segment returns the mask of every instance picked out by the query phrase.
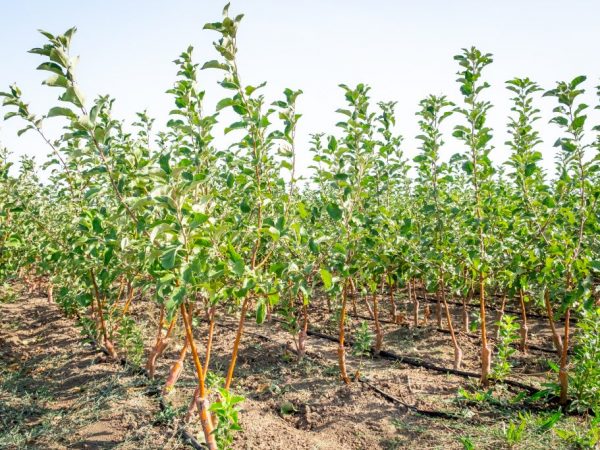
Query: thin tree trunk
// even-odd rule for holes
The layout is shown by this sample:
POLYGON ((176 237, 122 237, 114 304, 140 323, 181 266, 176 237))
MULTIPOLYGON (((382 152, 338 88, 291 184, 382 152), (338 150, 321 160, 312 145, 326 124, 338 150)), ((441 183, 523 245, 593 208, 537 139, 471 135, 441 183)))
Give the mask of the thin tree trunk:
POLYGON ((462 301, 463 304, 462 313, 463 322, 462 320, 463 331, 466 333, 469 332, 470 323, 468 307, 472 299, 474 294, 472 284, 467 293, 467 297, 463 296, 462 301))
POLYGON ((131 285, 131 281, 129 281, 128 284, 128 296, 122 312, 122 317, 126 315, 128 312, 130 308, 134 295, 135 291, 131 285))
POLYGON ((551 329, 553 342, 556 349, 559 357, 562 357, 563 345, 562 340, 556 328, 554 320, 554 316, 550 302, 550 293, 547 287, 544 292, 544 299, 548 318, 551 329))
POLYGON ((443 329, 442 322, 442 313, 441 296, 439 290, 437 294, 436 292, 436 301, 437 299, 436 306, 436 315, 437 327, 441 329, 443 329))
POLYGON ((428 297, 427 292, 425 289, 425 285, 423 285, 423 294, 425 302, 424 306, 423 315, 423 325, 428 325, 428 322, 431 315, 431 313, 429 305, 429 301, 428 297))
POLYGON ((390 275, 389 277, 388 288, 389 291, 390 311, 392 318, 393 321, 396 325, 398 322, 398 316, 394 293, 394 285, 390 275))
POLYGON ((213 432, 213 426, 211 418, 209 414, 209 402, 206 395, 205 384, 205 380, 202 366, 200 362, 196 346, 193 338, 193 334, 191 326, 191 321, 187 314, 186 308, 183 303, 181 306, 181 312, 186 332, 187 339, 190 346, 196 371, 198 383, 199 395, 197 403, 197 407, 200 414, 200 418, 207 446, 208 446, 209 450, 218 450, 215 436, 213 432))
POLYGON ((247 310, 249 303, 249 296, 246 296, 243 302, 239 321, 235 339, 234 344, 232 355, 225 383, 224 390, 229 390, 233 377, 238 354, 239 348, 240 343, 243 332, 244 323, 247 310))
POLYGON ((164 305, 161 305, 160 310, 159 319, 155 341, 155 343, 152 349, 149 354, 145 367, 151 380, 154 376, 155 364, 158 350, 162 342, 162 337, 164 323, 165 309, 164 305))
POLYGON ((215 320, 216 310, 216 306, 211 306, 208 313, 209 326, 205 358, 204 371, 205 375, 208 371, 210 366, 210 362, 212 350, 212 346, 216 321, 215 320))
MULTIPOLYGON (((308 326, 308 317, 307 306, 304 302, 303 297, 302 299, 302 310, 303 322, 298 338, 298 346, 297 350, 299 359, 304 357, 306 350, 306 345, 308 326)), ((302 297, 302 296, 302 292, 298 294, 302 297)))
POLYGON ((106 326, 103 315, 103 310, 104 310, 98 286, 96 281, 95 276, 93 269, 90 269, 90 274, 93 286, 95 299, 96 297, 98 315, 100 323, 101 329, 102 334, 105 347, 110 357, 114 359, 118 359, 118 356, 113 344, 109 338, 106 326))
POLYGON ((416 329, 419 325, 419 310, 420 304, 417 296, 416 289, 416 280, 413 280, 412 288, 413 298, 413 324, 416 329))
POLYGON ((371 318, 374 320, 374 312, 372 307, 368 299, 368 294, 365 294, 364 298, 363 296, 364 302, 371 318))
POLYGON ((564 406, 568 401, 568 385, 569 387, 568 378, 567 361, 569 342, 570 313, 571 309, 572 308, 568 307, 566 311, 564 329, 562 350, 561 354, 559 371, 560 393, 560 404, 564 406))
POLYGON ((376 289, 373 295, 373 317, 375 326, 376 336, 374 351, 375 354, 378 355, 382 349, 383 341, 383 332, 379 321, 378 306, 378 299, 376 289))
POLYGON ((342 291, 342 304, 339 321, 339 337, 338 356, 338 360, 341 377, 345 384, 349 384, 350 380, 347 374, 346 366, 345 351, 344 343, 345 333, 344 327, 345 325, 346 308, 347 298, 347 282, 345 282, 342 291))
POLYGON ((440 292, 438 295, 438 300, 441 296, 443 302, 444 308, 454 350, 454 369, 457 370, 461 369, 463 354, 462 349, 460 348, 454 329, 450 312, 448 304, 446 299, 444 282, 442 277, 439 284, 440 288, 440 292))
MULTIPOLYGON (((215 315, 216 309, 213 305, 209 310, 208 314, 209 326, 208 336, 207 340, 205 356, 204 369, 204 378, 209 370, 213 339, 215 323, 215 315)), ((200 396, 200 392, 199 387, 196 387, 193 398, 188 407, 187 413, 185 417, 185 422, 189 422, 193 415, 195 409, 196 411, 200 396)), ((216 419, 213 415, 212 419, 214 424, 216 423, 216 419)))
POLYGON ((266 307, 266 322, 270 323, 272 319, 272 307, 270 302, 267 298, 266 307))
POLYGON ((495 333, 496 339, 499 339, 500 327, 500 322, 503 320, 505 307, 506 303, 507 297, 506 293, 504 293, 502 299, 501 306, 498 312, 495 329, 495 333))
POLYGON ((161 308, 161 318, 159 321, 157 336, 154 347, 150 353, 147 361, 146 368, 150 379, 153 379, 158 358, 163 354, 168 345, 169 339, 176 322, 176 317, 172 318, 165 335, 163 337, 162 329, 164 325, 164 308, 161 308))
POLYGON ((480 270, 479 275, 480 303, 481 331, 481 341, 482 345, 481 352, 481 362, 482 366, 481 373, 481 383, 483 387, 489 387, 489 376, 491 369, 491 350, 488 343, 487 336, 486 311, 485 302, 485 289, 483 273, 480 270))
POLYGON ((522 318, 520 334, 521 335, 521 339, 519 348, 523 353, 527 353, 528 327, 527 320, 526 305, 525 307, 524 293, 523 289, 519 289, 519 295, 520 309, 522 318))
POLYGON ((164 386, 163 389, 163 394, 168 394, 173 388, 181 374, 183 369, 184 361, 188 351, 189 347, 187 336, 184 340, 184 343, 180 351, 178 359, 171 365, 170 371, 164 386))
POLYGON ((356 293, 355 286, 354 282, 352 278, 349 279, 350 285, 350 297, 352 301, 353 313, 356 317, 358 314, 357 310, 356 293))

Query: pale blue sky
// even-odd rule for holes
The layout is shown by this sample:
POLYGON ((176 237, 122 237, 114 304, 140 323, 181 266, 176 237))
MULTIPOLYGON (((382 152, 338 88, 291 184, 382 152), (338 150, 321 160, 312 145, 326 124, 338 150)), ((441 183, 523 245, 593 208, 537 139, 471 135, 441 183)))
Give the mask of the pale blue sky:
MULTIPOLYGON (((600 84, 600 60, 598 56, 600 0, 443 1, 271 0, 233 1, 231 11, 245 13, 239 37, 241 74, 244 82, 256 84, 267 80, 266 96, 270 100, 280 97, 284 87, 304 89, 298 108, 303 115, 299 130, 299 155, 301 167, 307 167, 310 157, 306 144, 309 132, 334 131, 335 109, 343 105, 343 97, 337 85, 363 82, 372 86, 373 104, 380 100, 397 100, 398 131, 405 136, 405 153, 415 155, 416 113, 418 101, 430 93, 444 93, 457 102, 460 98, 455 73, 458 69, 452 58, 463 47, 474 45, 494 55, 495 63, 487 69, 486 79, 493 85, 486 96, 495 104, 489 123, 496 129, 494 159, 502 162, 506 157, 504 124, 510 108, 503 82, 515 76, 529 76, 548 89, 558 80, 570 79, 579 74, 588 75, 586 101, 591 105, 597 104, 593 87, 600 84)), ((36 28, 58 33, 75 24, 78 28, 72 53, 82 56, 77 75, 87 99, 106 92, 117 98, 115 114, 131 122, 135 112, 147 108, 161 125, 171 107, 171 99, 165 92, 175 79, 175 67, 171 62, 189 43, 195 47, 195 59, 200 62, 217 57, 211 43, 217 35, 201 28, 205 22, 219 20, 224 1, 97 0, 93 1, 57 0, 4 0, 0 5, 0 90, 16 80, 34 111, 43 114, 53 103, 58 91, 39 85, 45 74, 34 70, 41 60, 26 50, 44 43, 36 28)), ((0 123, 0 141, 17 155, 28 153, 43 159, 48 151, 34 134, 16 138, 17 121, 0 123)), ((547 167, 551 167, 554 141, 558 134, 554 126, 546 124, 554 101, 546 97, 539 102, 546 116, 540 121, 547 167)), ((225 94, 216 83, 216 71, 206 71, 200 80, 207 92, 207 109, 225 94)), ((445 156, 463 149, 448 133, 445 156)), ((591 121, 600 124, 597 111, 591 121)), ((56 127, 49 126, 49 132, 57 133, 56 127)))

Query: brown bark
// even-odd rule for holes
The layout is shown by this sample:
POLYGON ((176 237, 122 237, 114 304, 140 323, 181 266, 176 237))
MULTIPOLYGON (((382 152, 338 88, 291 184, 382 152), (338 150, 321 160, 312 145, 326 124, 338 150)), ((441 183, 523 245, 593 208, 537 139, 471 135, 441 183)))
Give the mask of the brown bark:
POLYGON ((519 298, 521 315, 522 319, 520 332, 521 338, 519 348, 523 353, 527 353, 528 328, 527 320, 526 305, 525 307, 524 293, 523 289, 519 289, 519 298))
POLYGON ((389 295, 390 307, 390 311, 392 318, 393 322, 397 324, 398 322, 398 315, 397 308, 395 300, 394 291, 394 285, 392 280, 390 276, 388 284, 389 295))
MULTIPOLYGON (((419 311, 420 305, 416 292, 416 281, 413 280, 412 286, 413 304, 413 325, 416 329, 419 325, 419 311)), ((410 286, 410 279, 409 281, 409 288, 410 286)))
POLYGON ((375 335, 376 337, 374 349, 374 353, 377 355, 381 351, 383 343, 383 332, 379 321, 378 306, 378 298, 376 290, 373 294, 373 316, 375 327, 375 335))
POLYGON ((498 314, 496 320, 495 333, 496 339, 499 339, 500 327, 500 325, 499 325, 502 320, 504 316, 505 307, 507 298, 507 294, 503 294, 502 299, 501 306, 499 310, 498 309, 498 314))
POLYGON ((187 314, 186 308, 183 303, 180 308, 186 332, 187 339, 191 349, 193 360, 196 370, 197 378, 198 382, 199 396, 197 404, 200 416, 200 419, 207 445, 210 450, 218 450, 215 437, 213 433, 213 426, 211 418, 209 414, 209 404, 206 395, 205 383, 203 369, 200 362, 196 346, 193 338, 193 334, 191 326, 191 321, 187 314))
POLYGON ((439 284, 440 293, 438 295, 438 299, 442 299, 443 303, 446 317, 451 337, 452 343, 454 350, 454 363, 453 365, 455 370, 459 370, 461 368, 463 355, 462 349, 460 348, 454 329, 451 316, 449 307, 446 299, 445 292, 445 287, 444 282, 442 277, 439 284))
MULTIPOLYGON (((210 364, 210 360, 212 348, 212 344, 214 332, 215 322, 215 317, 216 307, 212 306, 209 310, 207 315, 209 322, 209 329, 206 348, 204 367, 204 375, 206 378, 210 364)), ((192 400, 189 406, 185 417, 185 421, 188 422, 191 420, 194 410, 197 409, 200 396, 200 391, 198 387, 196 387, 192 400)), ((213 417, 213 425, 215 422, 215 417, 213 417)), ((201 411, 198 409, 199 413, 201 411)))
POLYGON ((100 325, 103 338, 104 345, 110 357, 114 359, 118 359, 118 356, 113 344, 109 338, 108 333, 104 319, 104 312, 103 303, 100 297, 100 292, 96 281, 95 276, 93 269, 90 269, 90 274, 92 282, 97 305, 97 314, 99 318, 100 325))
POLYGON ((374 312, 372 307, 370 303, 368 298, 368 294, 367 294, 363 297, 364 301, 364 302, 368 312, 369 312, 370 317, 374 320, 374 312))
POLYGON ((205 358, 204 373, 206 374, 208 371, 210 366, 210 362, 212 349, 212 345, 214 334, 215 323, 216 306, 212 306, 209 310, 208 314, 209 326, 205 358))
POLYGON ((564 406, 568 401, 568 388, 569 384, 568 376, 567 361, 569 342, 570 314, 571 309, 568 307, 565 316, 565 320, 562 349, 559 370, 560 394, 560 404, 564 406))
POLYGON ((463 306, 462 312, 463 324, 462 322, 464 332, 469 332, 470 321, 469 317, 468 306, 472 299, 474 294, 472 285, 467 292, 467 297, 463 296, 462 300, 463 306))
MULTIPOLYGON (((302 308, 303 322, 298 338, 298 346, 297 350, 299 359, 305 355, 306 349, 306 345, 308 326, 308 317, 307 306, 303 300, 302 308)), ((302 296, 302 294, 299 295, 302 296)))
POLYGON ((355 286, 354 282, 352 278, 349 279, 350 287, 350 297, 352 301, 353 313, 355 316, 358 315, 357 309, 356 294, 355 286))
POLYGON ((554 320, 554 316, 550 302, 550 293, 548 288, 544 292, 544 298, 546 310, 552 334, 553 343, 557 351, 559 357, 561 357, 563 349, 563 345, 562 340, 556 328, 554 320))
POLYGON ((489 346, 487 338, 486 310, 485 299, 485 289, 483 273, 480 271, 479 276, 480 304, 481 332, 481 342, 482 346, 481 351, 481 383, 483 387, 489 387, 489 376, 491 369, 491 349, 489 346))
POLYGON ((155 343, 152 349, 149 354, 145 367, 148 372, 148 375, 152 380, 154 376, 155 365, 158 349, 162 343, 162 336, 164 323, 165 309, 164 305, 161 305, 160 310, 159 319, 155 341, 155 343))
POLYGON ((131 287, 131 282, 128 282, 128 296, 125 303, 124 308, 123 306, 122 316, 125 316, 128 312, 130 308, 134 295, 134 290, 132 286, 131 287))
POLYGON ((443 328, 442 323, 442 312, 441 297, 439 294, 439 290, 437 294, 436 292, 436 301, 437 299, 436 306, 436 315, 437 327, 441 329, 443 328))
POLYGON ((246 314, 250 299, 247 295, 243 302, 237 329, 232 355, 229 366, 224 388, 227 390, 229 390, 233 377, 241 339, 243 332, 244 323, 246 314))
POLYGON ((266 322, 271 322, 272 318, 272 308, 271 304, 269 300, 267 300, 266 305, 266 322))
POLYGON ((181 374, 183 367, 184 362, 189 346, 187 336, 184 340, 184 344, 181 349, 179 355, 178 359, 172 364, 171 368, 163 389, 163 394, 169 393, 173 388, 181 374))
POLYGON ((164 315, 164 307, 161 307, 161 312, 155 344, 148 357, 146 368, 149 378, 153 380, 155 371, 157 359, 163 354, 168 345, 169 339, 176 321, 176 317, 173 317, 165 334, 163 337, 164 315))
POLYGON ((344 342, 345 334, 345 318, 346 314, 347 292, 347 283, 344 284, 342 291, 342 304, 339 321, 339 337, 338 356, 338 360, 341 377, 345 384, 349 384, 350 380, 347 374, 344 342))

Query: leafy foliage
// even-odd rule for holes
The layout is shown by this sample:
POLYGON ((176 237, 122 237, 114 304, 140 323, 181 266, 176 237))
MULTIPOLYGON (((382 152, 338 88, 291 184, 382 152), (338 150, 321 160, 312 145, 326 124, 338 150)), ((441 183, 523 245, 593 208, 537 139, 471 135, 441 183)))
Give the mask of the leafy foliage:
MULTIPOLYGON (((267 100, 263 84, 243 84, 238 61, 238 31, 244 15, 231 16, 227 4, 221 20, 204 26, 216 35, 216 58, 201 64, 195 62, 193 48, 188 46, 175 61, 176 80, 168 91, 173 103, 167 123, 159 127, 146 112, 139 112, 131 125, 114 116, 111 96, 86 99, 76 78, 77 59, 69 54, 75 27, 57 35, 43 31, 44 44, 30 51, 43 59, 37 68, 49 76, 43 83, 60 94, 48 113, 35 115, 16 84, 1 93, 6 119, 22 121, 20 133, 35 132, 48 147, 47 180, 41 180, 33 160, 25 157, 13 168, 5 148, 0 155, 0 284, 10 283, 18 276, 42 281, 67 314, 77 317, 84 334, 103 343, 115 358, 120 352, 139 362, 144 352, 140 326, 129 309, 134 302, 157 312, 157 340, 148 363, 160 354, 181 317, 185 334, 191 336, 203 314, 213 326, 217 312, 239 319, 227 373, 201 362, 194 340, 189 338, 201 400, 214 402, 209 409, 219 420, 214 431, 209 417, 201 418, 209 446, 231 447, 238 425, 237 406, 243 399, 229 392, 247 314, 252 312, 258 324, 269 324, 274 313, 282 317, 301 357, 305 350, 311 302, 324 295, 339 332, 338 360, 342 377, 347 383, 344 340, 348 330, 347 305, 364 297, 374 327, 363 321, 353 337, 357 353, 382 350, 381 303, 389 301, 392 322, 403 322, 394 300, 399 290, 406 289, 413 307, 413 326, 421 327, 419 297, 431 294, 438 298, 437 323, 440 328, 444 311, 455 354, 455 368, 460 368, 462 356, 447 298, 464 300, 463 330, 480 329, 482 384, 507 378, 518 326, 526 350, 528 307, 547 313, 556 351, 562 403, 598 410, 598 283, 600 272, 598 201, 600 194, 600 125, 591 125, 590 107, 582 101, 586 76, 559 82, 543 95, 555 105, 551 122, 561 134, 555 145, 555 174, 546 173, 541 163, 548 150, 537 130, 541 87, 529 78, 515 78, 505 83, 513 105, 507 122, 509 158, 502 166, 493 163, 494 132, 486 122, 493 104, 485 99, 489 86, 483 77, 494 56, 471 46, 456 55, 460 99, 430 94, 418 104, 419 148, 411 163, 405 158, 403 137, 396 131, 395 101, 374 102, 368 84, 339 85, 344 103, 334 132, 311 134, 312 172, 306 177, 297 170, 297 129, 301 116, 296 107, 303 91, 286 88, 278 99, 267 100), (521 317, 502 316, 495 356, 489 343, 487 309, 500 298, 519 301, 521 317), (199 82, 203 70, 217 70, 222 97, 212 106, 199 82), (46 134, 47 121, 61 122, 63 129, 55 138, 46 134), (448 140, 460 150, 448 160, 441 159, 442 150, 448 140), (480 309, 470 324, 467 304, 477 295, 480 309), (571 365, 568 358, 573 327, 578 327, 571 365), (223 389, 213 390, 224 376, 223 389), (450 121, 456 121, 446 138, 450 121)), ((510 432, 514 445, 523 431, 518 423, 510 432)))

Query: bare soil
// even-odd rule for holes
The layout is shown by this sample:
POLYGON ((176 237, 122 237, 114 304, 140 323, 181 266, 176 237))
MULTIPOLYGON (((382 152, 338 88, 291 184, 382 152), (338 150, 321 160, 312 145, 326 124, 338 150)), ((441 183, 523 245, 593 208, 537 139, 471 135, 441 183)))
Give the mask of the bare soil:
MULTIPOLYGON (((344 386, 338 376, 336 343, 309 336, 307 357, 299 361, 293 352, 291 335, 276 320, 259 326, 248 316, 232 389, 247 399, 241 404, 240 419, 243 430, 236 435, 233 449, 281 450, 306 449, 464 449, 469 441, 478 449, 520 448, 525 449, 570 448, 552 432, 541 432, 535 421, 548 413, 533 410, 524 434, 517 443, 510 443, 506 436, 507 427, 521 422, 522 405, 513 402, 517 393, 499 385, 492 388, 486 400, 466 400, 460 389, 485 396, 475 380, 413 367, 397 362, 365 356, 354 356, 348 348, 348 366, 355 380, 361 377, 405 404, 392 401, 358 380, 344 386), (455 415, 455 419, 434 418, 419 414, 404 405, 455 415)), ((192 396, 196 384, 191 362, 187 361, 182 377, 166 400, 172 404, 172 417, 160 412, 157 399, 147 394, 153 388, 143 376, 135 375, 83 344, 73 320, 64 318, 57 306, 38 297, 12 304, 0 304, 0 448, 65 448, 176 449, 185 446, 175 432, 192 396)), ((384 323, 386 349, 449 367, 453 364, 450 337, 435 330, 435 325, 431 322, 418 328, 384 323)), ((550 378, 546 359, 556 359, 554 354, 532 352, 515 354, 513 378, 538 386, 550 378)), ((237 323, 235 318, 221 314, 215 334, 211 370, 217 376, 223 376, 228 366, 237 323)), ((141 327, 147 350, 152 345, 156 328, 156 310, 151 302, 142 301, 133 305, 132 311, 141 327)), ((184 335, 178 323, 169 346, 157 366, 157 387, 164 380, 183 343, 184 335)), ((478 371, 479 349, 476 341, 460 333, 466 370, 478 371)), ((335 320, 322 306, 311 313, 311 325, 335 335, 335 320)), ((546 325, 531 321, 532 343, 548 346, 546 325)), ((204 349, 206 322, 198 315, 196 329, 200 352, 204 349)), ((570 417, 561 421, 561 427, 569 429, 581 428, 584 419, 570 417)), ((186 426, 201 442, 202 436, 200 424, 195 421, 186 426)), ((360 320, 349 319, 349 335, 359 326, 360 320)), ((359 304, 359 314, 369 314, 363 309, 359 304)))
POLYGON ((64 317, 57 306, 42 298, 31 298, 11 304, 0 304, 0 449, 103 449, 108 448, 131 449, 169 449, 182 448, 179 439, 166 427, 152 425, 159 412, 157 400, 147 395, 148 387, 144 379, 128 373, 120 366, 109 361, 89 345, 85 345, 73 321, 64 317))

